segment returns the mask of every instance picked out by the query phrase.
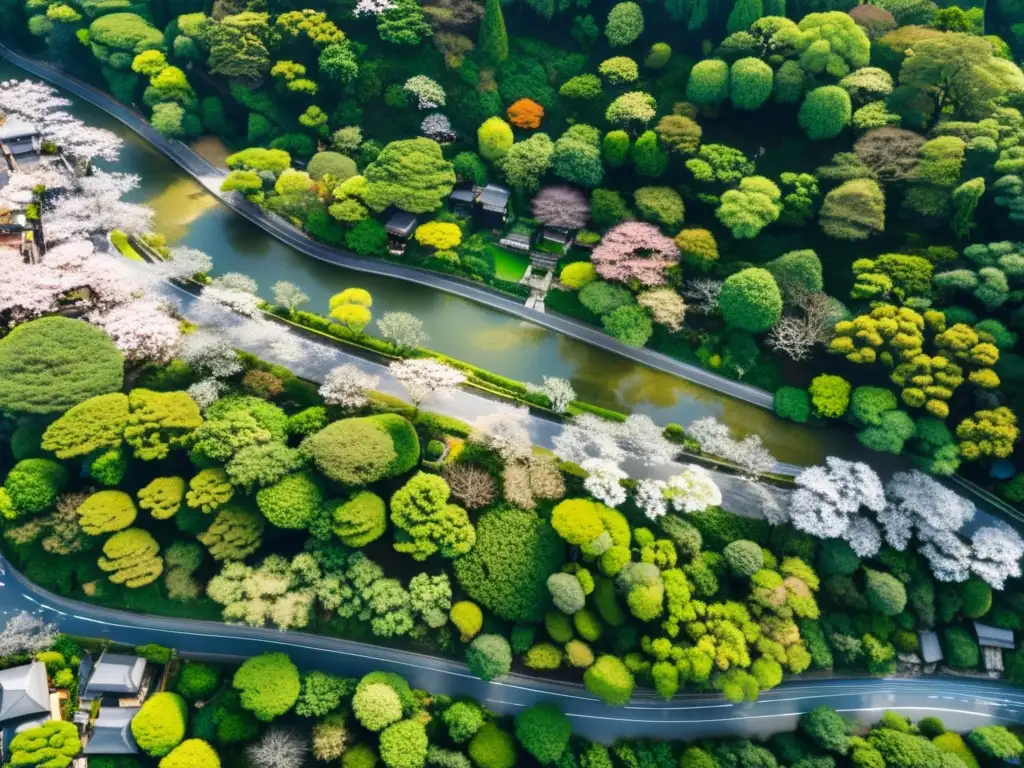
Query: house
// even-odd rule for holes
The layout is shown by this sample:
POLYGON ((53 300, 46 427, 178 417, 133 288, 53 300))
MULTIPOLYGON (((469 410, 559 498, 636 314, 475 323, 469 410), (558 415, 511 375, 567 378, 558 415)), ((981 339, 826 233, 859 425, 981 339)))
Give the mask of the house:
POLYGON ((33 124, 14 118, 9 117, 4 123, 0 124, 0 149, 11 170, 16 170, 17 166, 13 161, 25 156, 38 156, 42 147, 42 136, 33 124))
POLYGON ((1002 650, 1013 650, 1015 647, 1013 631, 999 628, 977 622, 973 623, 983 655, 985 670, 991 675, 996 676, 1004 670, 1002 654, 1002 650))
POLYGON ((45 719, 49 719, 50 708, 48 680, 45 665, 37 660, 32 663, 0 671, 0 722, 6 727, 7 723, 46 715, 45 719))
POLYGON ((510 189, 501 185, 489 184, 485 186, 460 187, 454 190, 448 197, 450 210, 461 217, 472 217, 482 226, 493 229, 502 228, 507 221, 509 212, 510 189))
POLYGON ((385 224, 385 228, 388 239, 388 252, 393 255, 404 255, 409 240, 418 224, 418 215, 396 209, 390 216, 385 224))
POLYGON ((925 665, 935 664, 943 660, 943 654, 936 631, 922 631, 918 633, 919 637, 920 653, 922 661, 925 665))
POLYGON ((140 657, 108 653, 104 652, 96 664, 82 694, 82 698, 96 698, 108 694, 116 696, 136 696, 141 690, 147 661, 140 657))
POLYGON ((97 718, 94 723, 93 729, 84 749, 84 755, 129 755, 138 754, 140 750, 130 729, 130 723, 140 708, 116 707, 101 707, 97 718))

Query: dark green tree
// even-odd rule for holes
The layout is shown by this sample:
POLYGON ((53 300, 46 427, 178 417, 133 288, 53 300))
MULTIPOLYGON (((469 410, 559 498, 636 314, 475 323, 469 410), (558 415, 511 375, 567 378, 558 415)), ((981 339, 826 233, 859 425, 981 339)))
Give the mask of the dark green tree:
POLYGON ((494 65, 499 64, 508 58, 509 47, 507 34, 500 0, 486 0, 483 19, 480 26, 478 42, 478 50, 485 61, 494 65))

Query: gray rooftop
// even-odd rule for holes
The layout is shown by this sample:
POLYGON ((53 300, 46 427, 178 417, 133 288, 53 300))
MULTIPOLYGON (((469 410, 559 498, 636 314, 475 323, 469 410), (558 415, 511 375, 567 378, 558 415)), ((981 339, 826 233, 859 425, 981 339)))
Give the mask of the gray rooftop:
POLYGON ((402 237, 409 237, 417 226, 418 218, 415 214, 403 211, 395 211, 388 219, 384 227, 388 233, 402 237))
POLYGON ((922 631, 918 633, 919 637, 920 649, 922 661, 926 664, 937 663, 943 659, 943 653, 938 638, 937 633, 933 631, 922 631))
POLYGON ((510 194, 510 190, 503 186, 492 184, 487 184, 479 193, 476 200, 487 210, 505 211, 507 207, 510 194))
POLYGON ((979 644, 983 647, 995 647, 1013 650, 1015 647, 1013 631, 1011 630, 998 628, 977 622, 974 622, 975 629, 978 637, 979 644))
POLYGON ((475 191, 471 188, 457 188, 450 194, 450 199, 459 202, 465 202, 472 203, 475 199, 475 191))
POLYGON ((0 141, 6 142, 37 136, 39 133, 34 124, 13 117, 9 117, 6 121, 0 125, 0 141))
POLYGON ((49 691, 45 665, 37 661, 28 664, 0 671, 0 722, 17 719, 49 712, 49 691))
POLYGON ((123 755, 138 754, 140 750, 131 732, 130 725, 131 721, 140 708, 134 708, 102 707, 94 724, 93 732, 84 749, 84 755, 123 755))
POLYGON ((132 694, 137 693, 141 685, 146 662, 141 657, 104 653, 100 658, 87 685, 88 694, 104 693, 125 694, 132 694))

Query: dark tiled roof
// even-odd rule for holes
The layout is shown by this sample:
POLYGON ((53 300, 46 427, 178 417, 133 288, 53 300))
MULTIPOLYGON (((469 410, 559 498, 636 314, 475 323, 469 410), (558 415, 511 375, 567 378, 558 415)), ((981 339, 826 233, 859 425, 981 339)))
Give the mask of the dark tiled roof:
POLYGON ((116 654, 104 653, 99 660, 87 685, 88 693, 103 693, 130 694, 137 693, 140 688, 145 667, 145 658, 116 654))
POLYGON ((0 671, 0 722, 49 712, 49 691, 45 667, 41 662, 35 661, 29 664, 0 671))
POLYGON ((385 225, 386 231, 391 234, 403 237, 409 237, 417 225, 418 217, 414 214, 403 211, 396 211, 390 216, 385 225))
POLYGON ((134 708, 102 707, 94 726, 93 732, 84 750, 85 755, 118 755, 137 754, 140 750, 131 732, 130 725, 132 719, 139 710, 134 708))

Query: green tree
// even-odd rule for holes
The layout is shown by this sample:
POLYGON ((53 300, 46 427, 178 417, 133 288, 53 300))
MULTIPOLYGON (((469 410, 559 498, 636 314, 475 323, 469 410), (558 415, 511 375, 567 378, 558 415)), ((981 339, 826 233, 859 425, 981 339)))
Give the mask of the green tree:
POLYGON ((850 723, 831 707, 822 705, 811 710, 800 717, 798 727, 800 732, 804 735, 816 746, 826 751, 845 756, 849 750, 851 729, 850 723))
POLYGON ((494 65, 499 64, 508 57, 508 39, 500 0, 485 0, 484 13, 479 32, 478 43, 478 50, 485 60, 494 65))
POLYGON ((1001 761, 1011 761, 1024 754, 1024 747, 1019 738, 1003 726, 983 726, 973 730, 967 737, 969 744, 983 754, 1001 761))
POLYGON ((386 507, 384 501, 378 496, 368 491, 361 491, 347 501, 327 501, 327 508, 331 518, 333 531, 346 546, 355 547, 362 547, 377 539, 385 532, 387 524, 386 507))
POLYGON ((377 16, 377 27, 378 33, 383 41, 398 45, 416 46, 432 34, 432 28, 427 22, 421 6, 414 0, 396 0, 392 6, 377 16))
POLYGON ((391 497, 391 520, 396 529, 395 549, 421 561, 438 552, 444 557, 453 558, 465 554, 472 549, 476 539, 475 531, 464 509, 448 502, 450 488, 444 479, 436 475, 419 472, 391 497))
POLYGON ((761 176, 747 176, 742 179, 738 189, 730 189, 723 193, 716 214, 717 218, 730 229, 734 237, 740 239, 751 239, 757 236, 764 227, 778 219, 781 213, 781 191, 771 180, 761 176))
POLYGON ((268 722, 289 711, 295 703, 300 691, 300 682, 298 670, 285 653, 266 653, 247 660, 235 673, 232 683, 233 687, 240 693, 242 707, 252 712, 258 720, 268 722))
POLYGON ((60 413, 94 396, 119 391, 123 383, 124 357, 105 332, 83 321, 56 316, 38 319, 18 326, 0 341, 0 410, 42 414, 60 413))
POLYGON ((629 45, 633 42, 644 32, 644 19, 643 12, 640 6, 633 2, 619 2, 611 8, 605 28, 605 35, 612 47, 624 47, 629 45))
POLYGON ((192 738, 184 741, 176 747, 160 761, 159 768, 220 768, 220 759, 215 749, 205 740, 192 738))
POLYGON ((738 60, 732 64, 730 75, 730 96, 733 106, 739 109, 748 110, 755 110, 761 107, 771 95, 773 86, 773 71, 769 66, 759 59, 749 57, 738 60))
POLYGON ((50 720, 40 725, 15 734, 9 745, 11 765, 23 766, 27 768, 68 768, 81 749, 81 743, 76 726, 72 723, 59 720, 50 720))
POLYGON ((507 182, 518 191, 527 193, 534 192, 539 188, 540 180, 550 167, 554 148, 554 144, 546 133, 535 133, 525 140, 513 144, 497 164, 503 173, 507 182))
POLYGON ((319 511, 323 501, 322 489, 315 475, 310 470, 288 474, 277 482, 259 490, 256 496, 257 506, 269 522, 276 527, 290 529, 301 529, 306 528, 319 511))
POLYGON ((513 736, 499 727, 492 721, 483 725, 472 738, 469 744, 468 753, 474 764, 480 768, 514 768, 517 758, 516 743, 513 736))
POLYGON ((451 164, 443 158, 440 146, 434 141, 425 137, 392 142, 385 146, 375 161, 366 167, 363 174, 368 182, 364 199, 367 205, 375 211, 382 211, 392 205, 412 213, 426 213, 436 210, 454 187, 455 174, 451 164))
POLYGON ((477 636, 470 644, 466 651, 466 660, 471 672, 484 680, 489 681, 507 675, 511 668, 512 654, 508 641, 502 636, 494 634, 483 634, 477 636))
POLYGON ((688 100, 700 106, 714 106, 722 103, 729 96, 730 86, 730 72, 729 65, 724 61, 717 59, 706 59, 697 63, 691 70, 687 85, 686 94, 688 100))
POLYGON ((782 307, 782 297, 778 287, 769 271, 761 268, 747 268, 728 277, 722 287, 719 303, 724 319, 732 326, 754 333, 766 331, 776 323, 781 315, 782 307))
POLYGON ((147 699, 131 722, 131 731, 140 748, 147 754, 154 757, 160 757, 166 755, 185 738, 188 715, 188 705, 177 693, 161 692, 153 695, 147 699))
POLYGON ((364 485, 408 472, 419 460, 419 440, 411 424, 405 419, 394 414, 382 414, 374 416, 336 421, 302 442, 300 449, 310 457, 320 472, 330 479, 348 485, 364 485))
POLYGON ((845 240, 863 240, 874 234, 883 232, 885 224, 885 197, 877 182, 871 179, 862 178, 848 181, 826 193, 819 215, 819 223, 824 233, 833 238, 845 240))
POLYGON ((845 414, 849 406, 851 388, 849 383, 839 375, 821 374, 813 379, 808 389, 815 414, 822 417, 831 418, 838 418, 845 414))
POLYGON ((749 29, 752 24, 764 15, 764 8, 762 0, 736 0, 728 17, 726 27, 728 33, 744 32, 749 29))
POLYGON ((810 139, 831 139, 839 135, 849 123, 852 115, 852 107, 849 94, 838 86, 821 86, 809 92, 802 103, 798 115, 798 122, 810 139))
POLYGON ((551 703, 543 702, 522 711, 515 719, 515 731, 517 739, 524 749, 542 765, 553 765, 566 750, 572 731, 568 717, 551 703))
POLYGON ((907 598, 906 589, 900 581, 890 574, 870 569, 865 569, 866 579, 865 595, 871 608, 884 616, 895 616, 901 613, 906 606, 907 598))
POLYGON ((589 692, 595 695, 610 706, 623 706, 628 703, 632 695, 634 680, 633 676, 622 660, 614 656, 602 654, 584 674, 584 685, 589 692))

